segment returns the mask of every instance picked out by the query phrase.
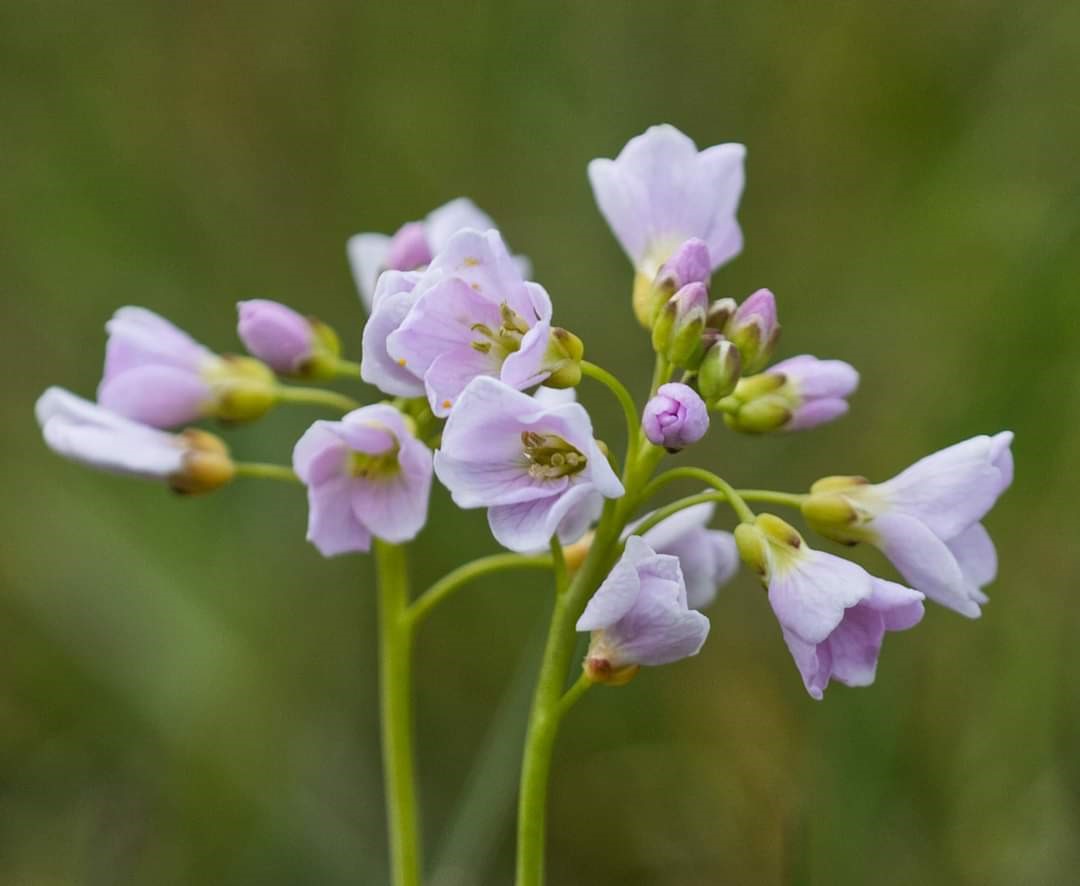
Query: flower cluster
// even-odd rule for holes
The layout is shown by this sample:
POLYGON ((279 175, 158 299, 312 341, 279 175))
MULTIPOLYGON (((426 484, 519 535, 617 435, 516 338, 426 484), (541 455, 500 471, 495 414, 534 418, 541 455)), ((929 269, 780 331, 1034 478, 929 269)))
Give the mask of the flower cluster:
MULTIPOLYGON (((350 409, 339 421, 317 420, 296 443, 291 466, 309 493, 309 540, 326 556, 369 549, 373 537, 393 544, 412 540, 424 526, 433 474, 462 509, 485 508, 494 540, 512 551, 527 553, 575 543, 585 557, 607 501, 619 503, 610 518, 626 527, 643 501, 642 488, 665 452, 674 454, 706 438, 712 411, 732 430, 755 434, 809 429, 843 416, 860 377, 843 361, 800 355, 769 365, 780 331, 775 295, 763 288, 741 301, 710 297, 710 276, 741 250, 743 235, 735 214, 744 184, 744 147, 730 143, 699 151, 690 139, 670 126, 656 126, 630 141, 614 160, 595 159, 587 169, 598 206, 634 266, 633 307, 657 354, 657 382, 632 434, 622 474, 572 390, 590 370, 580 337, 553 324, 552 301, 544 287, 529 279, 529 261, 511 253, 489 216, 461 197, 388 235, 360 234, 348 241, 348 254, 368 317, 359 366, 344 360, 334 330, 278 302, 258 298, 238 303, 238 334, 251 356, 218 355, 145 307, 122 307, 109 322, 105 366, 95 405, 56 388, 41 396, 37 411, 46 442, 60 454, 106 470, 163 480, 181 492, 204 492, 259 469, 232 460, 223 442, 205 430, 164 431, 211 418, 227 423, 254 420, 279 403, 319 398, 311 389, 286 387, 277 377, 325 381, 357 375, 393 400, 350 409)), ((709 630, 705 607, 742 560, 767 584, 769 601, 810 695, 820 698, 830 678, 854 686, 872 682, 883 635, 918 623, 924 596, 969 617, 978 616, 997 568, 994 547, 981 521, 1012 480, 1011 433, 968 440, 926 458, 884 484, 848 476, 819 479, 806 495, 788 495, 812 528, 836 542, 873 544, 890 559, 908 586, 872 576, 846 559, 811 549, 796 530, 772 514, 750 515, 746 503, 718 483, 711 497, 618 542, 626 550, 594 589, 576 623, 593 636, 584 670, 594 682, 625 682, 639 666, 662 664, 697 653, 709 630), (718 500, 745 508, 734 535, 706 528, 718 500)), ((326 404, 349 402, 344 396, 322 391, 326 404)))

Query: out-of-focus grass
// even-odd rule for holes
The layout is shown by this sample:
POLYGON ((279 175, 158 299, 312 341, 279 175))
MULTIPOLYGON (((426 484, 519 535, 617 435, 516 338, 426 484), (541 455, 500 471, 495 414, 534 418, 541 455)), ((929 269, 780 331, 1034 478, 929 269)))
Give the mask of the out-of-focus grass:
MULTIPOLYGON (((119 304, 147 304, 220 349, 236 348, 232 302, 257 295, 284 300, 334 323, 355 355, 362 321, 342 253, 347 234, 388 229, 462 193, 493 214, 553 295, 559 321, 583 335, 591 357, 642 387, 649 347, 628 313, 628 267, 592 205, 583 168, 653 122, 670 120, 704 143, 737 139, 749 145, 744 254, 715 278, 715 292, 740 296, 766 284, 780 296, 786 355, 807 351, 851 360, 864 375, 850 418, 812 434, 757 441, 718 433, 693 454, 737 482, 796 489, 826 472, 886 477, 924 453, 979 432, 1016 430, 1017 484, 990 519, 1003 566, 980 623, 933 608, 918 631, 891 637, 873 690, 832 689, 822 705, 806 698, 759 590, 742 577, 712 607, 713 635, 699 659, 643 674, 628 689, 594 692, 573 716, 561 740, 552 795, 552 883, 1069 883, 1080 860, 1080 688, 1076 450, 1080 421, 1077 283, 1080 278, 1080 7, 1067 2, 891 4, 412 4, 32 4, 0 6, 0 215, 5 452, 0 618, 0 883, 378 883, 384 876, 369 562, 359 557, 324 562, 303 540, 304 500, 298 490, 248 482, 204 500, 176 500, 155 488, 87 473, 48 454, 30 417, 33 398, 51 382, 92 394, 100 368, 103 320, 119 304)), ((436 850, 503 693, 547 610, 541 578, 516 576, 477 585, 434 616, 423 631, 417 676, 422 782, 429 845, 436 850)), ((480 513, 456 515, 440 492, 413 562, 418 583, 493 545, 480 513)), ((243 457, 282 461, 314 412, 296 411, 229 435, 243 457)), ((507 881, 513 822, 500 812, 493 838, 442 874, 463 884, 507 881)), ((602 392, 584 391, 601 430, 616 439, 620 417, 602 392)), ((861 551, 862 562, 889 574, 880 558, 861 551)))

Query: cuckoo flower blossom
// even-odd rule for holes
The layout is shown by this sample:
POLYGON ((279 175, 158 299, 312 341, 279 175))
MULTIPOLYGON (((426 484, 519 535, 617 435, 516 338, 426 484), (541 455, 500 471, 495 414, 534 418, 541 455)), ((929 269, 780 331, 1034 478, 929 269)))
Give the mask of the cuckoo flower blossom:
POLYGON ((707 245, 711 270, 727 262, 742 249, 742 234, 735 215, 744 184, 744 147, 739 144, 722 144, 699 151, 693 141, 671 125, 658 125, 631 139, 615 160, 595 159, 589 163, 588 174, 599 208, 639 274, 651 282, 684 242, 695 237, 707 245))
POLYGON ((479 376, 466 387, 445 424, 441 448, 435 455, 435 471, 460 508, 487 507, 490 529, 501 545, 518 552, 544 549, 554 534, 568 544, 583 535, 595 511, 583 504, 597 500, 597 494, 611 499, 623 495, 623 488, 594 439, 590 417, 579 403, 549 406, 494 379, 479 376))
POLYGON ((729 532, 707 528, 715 513, 715 503, 703 503, 677 512, 642 534, 640 538, 658 553, 678 557, 685 582, 688 605, 694 609, 701 609, 713 603, 719 589, 735 575, 739 561, 733 535, 729 532))
MULTIPOLYGON (((386 270, 411 271, 426 267, 435 255, 444 249, 452 235, 463 229, 489 230, 495 226, 491 219, 466 198, 458 198, 432 211, 424 220, 406 223, 392 236, 375 233, 364 233, 353 236, 347 243, 347 251, 353 274, 364 304, 370 311, 373 307, 377 281, 381 273, 386 270)), ((527 259, 519 256, 514 258, 523 276, 529 273, 527 259)))
POLYGON ((455 234, 418 279, 399 275, 378 292, 370 325, 375 329, 365 334, 365 345, 372 345, 376 355, 362 363, 362 378, 390 393, 415 393, 421 381, 435 415, 446 416, 469 381, 478 376, 492 376, 519 390, 536 385, 560 369, 568 356, 563 343, 576 341, 572 335, 550 327, 551 301, 541 285, 524 281, 497 231, 463 231, 455 234), (374 340, 376 336, 386 335, 384 349, 374 340))
POLYGON ((627 540, 624 554, 592 597, 576 625, 577 631, 591 631, 592 635, 584 665, 586 673, 593 682, 621 685, 632 678, 640 666, 655 666, 669 663, 697 654, 709 633, 709 621, 704 615, 688 607, 686 588, 678 557, 656 553, 641 537, 633 536, 627 540))
POLYGON ((865 686, 873 683, 885 631, 906 630, 919 622, 923 614, 923 593, 872 576, 856 564, 830 554, 811 549, 790 525, 770 514, 762 514, 752 523, 743 523, 734 532, 742 560, 759 573, 768 590, 769 601, 810 696, 820 700, 831 678, 849 686, 865 686))
POLYGON ((823 360, 810 355, 800 355, 773 365, 765 373, 741 379, 732 395, 721 402, 727 424, 735 430, 757 433, 779 430, 788 431, 806 430, 834 420, 846 414, 849 408, 846 398, 852 395, 858 386, 859 374, 851 365, 839 360, 823 360))
POLYGON ((659 387, 655 396, 650 399, 644 409, 642 423, 646 437, 655 445, 664 447, 670 452, 676 452, 701 439, 709 428, 708 410, 703 400, 693 389, 682 383, 667 383, 659 387))
POLYGON ((218 438, 204 431, 192 429, 181 434, 172 434, 137 423, 60 388, 52 387, 37 400, 35 413, 47 445, 60 455, 88 466, 112 473, 164 481, 177 491, 191 493, 210 491, 230 481, 236 472, 226 447, 218 438))
POLYGON ((108 409, 144 424, 164 428, 191 422, 209 414, 214 398, 211 379, 224 363, 222 359, 156 313, 140 307, 125 307, 118 310, 106 325, 108 336, 104 374, 97 395, 98 402, 108 409))
POLYGON ((871 485, 862 477, 830 477, 816 482, 802 508, 809 523, 824 535, 845 542, 868 541, 882 550, 908 582, 931 599, 968 617, 978 617, 987 598, 981 588, 996 578, 997 558, 993 543, 981 521, 1013 481, 1012 432, 1002 432, 992 436, 978 436, 925 457, 889 481, 871 485))
POLYGON ((387 404, 376 404, 351 411, 340 421, 316 421, 296 444, 293 455, 293 468, 308 489, 309 517, 307 537, 324 556, 369 550, 372 536, 397 544, 413 538, 425 524, 432 476, 432 456, 430 450, 413 436, 400 412, 387 404))

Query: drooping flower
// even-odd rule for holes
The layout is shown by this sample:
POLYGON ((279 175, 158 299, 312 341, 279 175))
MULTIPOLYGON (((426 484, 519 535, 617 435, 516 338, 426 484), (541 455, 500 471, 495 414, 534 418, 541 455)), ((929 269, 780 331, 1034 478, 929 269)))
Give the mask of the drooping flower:
POLYGON ((678 557, 685 582, 688 605, 695 610, 705 608, 713 602, 719 589, 733 577, 737 569, 739 560, 733 534, 708 528, 715 511, 715 503, 703 503, 677 512, 642 534, 641 538, 657 553, 678 557))
POLYGON ((460 508, 487 507, 489 524, 498 542, 513 551, 531 551, 545 548, 554 534, 567 544, 581 537, 596 514, 595 509, 582 504, 599 501, 599 496, 614 498, 623 495, 623 487, 593 437, 591 421, 583 407, 575 402, 549 406, 492 378, 481 375, 464 389, 444 428, 441 448, 435 455, 435 472, 460 508))
POLYGON ((996 577, 997 559, 993 542, 981 522, 1013 479, 1012 432, 1002 432, 992 436, 978 436, 925 457, 887 482, 872 485, 862 477, 829 477, 815 483, 802 509, 809 523, 825 536, 844 542, 867 541, 882 550, 908 582, 931 599, 966 616, 977 618, 988 599, 981 589, 996 577))
MULTIPOLYGON (((355 281, 365 305, 370 312, 373 308, 377 282, 381 273, 386 270, 411 271, 426 267, 435 255, 443 250, 453 235, 463 229, 487 230, 495 227, 493 220, 466 198, 457 198, 432 211, 423 221, 406 223, 392 236, 375 233, 362 233, 351 237, 347 244, 347 252, 355 281)), ((527 277, 529 264, 527 259, 518 255, 515 260, 522 275, 527 277)))
POLYGON ((670 452, 676 452, 700 440, 708 430, 709 424, 708 410, 702 398, 690 387, 681 383, 667 383, 659 387, 656 394, 647 403, 643 412, 642 425, 646 436, 653 444, 664 447, 670 452))
POLYGON ((621 685, 629 681, 641 666, 655 666, 669 663, 697 654, 707 637, 710 625, 706 617, 688 606, 685 582, 678 557, 656 553, 640 536, 627 538, 624 554, 590 600, 576 625, 578 631, 591 631, 591 640, 584 664, 585 672, 593 682, 621 685))
POLYGON ((743 523, 736 529, 735 536, 741 558, 761 575, 770 603, 809 694, 820 700, 831 678, 850 687, 872 685, 885 632, 911 629, 923 616, 923 593, 873 576, 854 563, 808 547, 802 537, 789 525, 771 514, 761 514, 753 524, 743 523))
POLYGON ((841 360, 823 360, 810 355, 800 355, 773 365, 766 372, 741 379, 732 395, 723 401, 725 421, 732 429, 750 433, 807 430, 845 415, 849 408, 846 398, 853 394, 858 385, 859 375, 853 367, 841 360))
POLYGON ((146 425, 162 428, 173 427, 211 416, 237 421, 255 418, 264 413, 274 402, 274 375, 261 361, 243 357, 225 357, 215 354, 156 313, 140 307, 123 307, 117 311, 106 325, 108 336, 104 373, 97 394, 98 402, 107 409, 146 425))
POLYGON ((355 409, 338 421, 316 421, 293 448, 293 467, 308 489, 309 517, 307 537, 324 556, 370 550, 372 536, 395 544, 412 539, 425 524, 432 476, 432 455, 429 449, 413 435, 401 413, 387 404, 376 404, 355 409))
POLYGON ((693 141, 671 125, 657 125, 630 140, 615 159, 595 159, 589 163, 588 174, 598 206, 639 275, 651 282, 684 242, 696 237, 708 246, 711 271, 733 258, 742 249, 742 234, 735 216, 744 185, 745 147, 739 144, 722 144, 699 151, 693 141))
POLYGON ((42 394, 35 405, 35 413, 47 445, 57 453, 76 462, 107 472, 166 482, 174 490, 191 494, 210 491, 228 483, 236 472, 224 442, 203 430, 190 429, 180 434, 171 434, 130 420, 61 388, 51 387, 42 394))
POLYGON ((280 374, 318 378, 333 378, 340 353, 340 344, 334 331, 321 322, 304 316, 284 304, 263 298, 237 302, 238 316, 238 334, 248 351, 280 374))
POLYGON ((414 394, 421 381, 435 415, 446 416, 469 381, 478 376, 493 376, 520 390, 553 378, 582 355, 580 341, 570 334, 550 327, 551 301, 543 287, 523 279, 497 231, 459 231, 418 278, 397 277, 378 292, 370 325, 374 330, 365 335, 365 344, 371 343, 375 356, 362 365, 362 378, 389 393, 414 394), (372 339, 386 334, 384 350, 372 339))

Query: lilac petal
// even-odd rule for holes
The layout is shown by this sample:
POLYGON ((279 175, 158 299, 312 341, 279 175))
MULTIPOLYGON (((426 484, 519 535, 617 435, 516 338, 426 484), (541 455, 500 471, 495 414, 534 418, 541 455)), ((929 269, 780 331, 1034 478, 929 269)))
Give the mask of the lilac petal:
POLYGON ((386 280, 407 286, 406 275, 388 271, 380 278, 379 297, 372 314, 364 328, 362 345, 361 376, 364 381, 375 386, 385 393, 405 397, 416 397, 424 395, 422 377, 413 372, 407 363, 391 357, 387 350, 387 337, 401 326, 416 300, 416 296, 410 290, 389 291, 390 287, 380 285, 386 280))
POLYGON ((304 484, 310 487, 325 483, 342 472, 348 453, 348 446, 335 429, 336 423, 327 421, 316 421, 303 435, 294 446, 292 459, 293 469, 304 484))
POLYGON ((618 645, 620 659, 647 666, 658 666, 698 654, 708 635, 710 627, 709 619, 696 610, 685 608, 685 600, 680 604, 677 599, 683 588, 673 582, 653 580, 642 582, 642 590, 630 613, 609 630, 611 640, 618 645))
POLYGON ((283 304, 263 299, 254 299, 238 302, 238 333, 248 351, 278 372, 286 373, 294 372, 313 355, 313 334, 310 322, 297 312, 283 304))
POLYGON ((49 388, 38 400, 34 409, 47 445, 60 455, 86 465, 111 472, 153 479, 165 479, 181 470, 186 451, 177 437, 128 420, 60 388, 49 388))
POLYGON ((886 630, 891 631, 907 630, 919 623, 924 615, 923 594, 895 582, 873 577, 873 591, 863 604, 881 613, 886 630))
MULTIPOLYGON (((497 541, 510 550, 520 552, 535 552, 547 547, 552 536, 559 532, 562 543, 571 543, 577 539, 572 536, 563 537, 561 530, 564 519, 577 515, 577 508, 595 491, 588 483, 570 487, 565 493, 513 504, 493 506, 488 511, 489 526, 497 541)), ((579 525, 582 531, 586 528, 579 525)))
POLYGON ((428 497, 430 489, 430 472, 415 478, 403 471, 394 477, 353 483, 352 502, 353 512, 357 520, 374 535, 393 543, 401 543, 415 538, 426 522, 428 497))
POLYGON ((469 287, 465 281, 452 276, 441 281, 425 291, 417 300, 399 328, 390 335, 386 343, 387 352, 398 361, 405 360, 410 371, 421 375, 425 374, 437 358, 449 350, 463 347, 468 348, 480 337, 472 326, 483 323, 493 330, 501 325, 498 304, 491 302, 469 287))
POLYGON ((708 245, 713 269, 725 264, 741 252, 743 244, 743 236, 735 215, 745 184, 745 146, 738 144, 729 143, 710 147, 701 153, 698 162, 703 182, 702 192, 712 196, 712 203, 709 209, 710 221, 702 238, 708 245))
POLYGON ((424 376, 426 392, 433 413, 439 418, 447 416, 470 381, 480 376, 494 375, 499 369, 496 358, 492 355, 479 352, 468 345, 455 345, 442 352, 430 366, 424 376))
MULTIPOLYGON (((656 552, 667 552, 665 549, 679 542, 682 537, 693 534, 698 530, 704 529, 711 521, 715 513, 716 505, 710 501, 681 510, 665 519, 642 535, 642 539, 656 552)), ((640 520, 628 527, 628 532, 633 532, 636 525, 640 520)), ((648 513, 643 519, 648 518, 648 513)))
POLYGON ((119 309, 107 323, 108 339, 103 382, 131 369, 148 365, 167 365, 195 372, 214 355, 190 336, 156 313, 141 307, 128 306, 119 309))
POLYGON ((830 678, 832 671, 831 654, 827 643, 815 644, 806 642, 787 629, 783 629, 782 634, 804 683, 806 689, 810 696, 816 700, 821 700, 830 678))
POLYGON ((576 402, 576 390, 573 388, 565 388, 559 389, 542 386, 533 391, 532 397, 543 407, 548 408, 566 404, 576 402))
POLYGON ((685 580, 688 605, 694 609, 702 609, 713 602, 720 587, 728 582, 736 572, 739 562, 734 536, 728 532, 698 529, 666 545, 654 546, 658 552, 678 557, 685 580))
POLYGON ((806 642, 815 644, 823 642, 841 622, 845 610, 867 597, 872 591, 871 577, 860 567, 844 559, 819 551, 804 549, 794 564, 771 569, 768 593, 770 603, 782 626, 806 642))
POLYGON ((387 259, 391 238, 383 234, 373 233, 356 234, 347 241, 347 254, 356 286, 360 293, 362 302, 369 312, 373 310, 376 285, 381 272, 387 268, 387 259))
POLYGON ((1000 475, 999 490, 999 495, 1011 486, 1014 475, 1014 462, 1011 447, 1014 435, 1010 430, 994 435, 991 439, 991 446, 990 459, 998 470, 1000 475))
POLYGON ((821 399, 808 401, 795 409, 789 421, 781 429, 790 432, 810 429, 832 421, 846 414, 849 410, 849 404, 844 399, 821 399))
POLYGON ((859 374, 850 364, 839 360, 823 360, 810 355, 799 355, 776 364, 769 368, 769 373, 782 373, 805 399, 830 398, 844 398, 850 396, 858 388, 859 374))
POLYGON ((613 625, 628 613, 637 598, 641 584, 637 567, 641 560, 654 555, 654 551, 639 537, 631 536, 626 543, 626 551, 613 568, 589 601, 584 611, 576 623, 576 630, 580 632, 605 629, 613 625))
MULTIPOLYGON (((535 300, 538 296, 535 291, 527 288, 515 263, 497 231, 462 230, 456 233, 434 259, 427 273, 431 279, 453 278, 464 282, 471 290, 497 309, 504 302, 530 326, 538 320, 550 320, 550 301, 546 306, 546 312, 537 314, 535 300)), ((469 322, 489 322, 479 317, 469 322)))
POLYGON ((329 557, 350 552, 364 552, 370 549, 371 533, 355 516, 352 501, 352 479, 344 475, 318 486, 308 486, 309 516, 307 538, 324 556, 329 557))
POLYGON ((402 271, 410 271, 428 265, 432 259, 432 253, 423 223, 410 221, 397 230, 391 239, 385 260, 387 268, 402 271))
POLYGON ((549 342, 551 329, 548 322, 540 321, 523 337, 519 350, 507 356, 499 372, 500 379, 509 386, 522 390, 537 385, 550 375, 550 371, 542 368, 549 342))
POLYGON ((604 498, 592 484, 580 484, 580 487, 573 487, 565 494, 574 496, 565 509, 565 514, 559 522, 557 531, 560 541, 564 544, 569 544, 579 540, 602 513, 604 498), (579 493, 578 488, 585 488, 589 490, 587 494, 579 493))
POLYGON ((997 574, 998 560, 995 546, 988 532, 981 523, 976 523, 960 534, 947 542, 947 546, 957 561, 965 580, 976 587, 980 588, 994 581, 997 574))
POLYGON ((104 407, 136 421, 155 427, 164 428, 173 427, 199 420, 212 400, 212 393, 208 384, 190 370, 166 365, 146 365, 127 370, 103 381, 97 393, 98 402, 104 407))
POLYGON ((830 636, 827 642, 831 660, 831 677, 844 684, 853 687, 872 685, 875 679, 877 663, 885 630, 883 617, 880 612, 864 604, 860 604, 847 611, 841 624, 830 636))
POLYGON ((448 488, 455 503, 462 508, 503 506, 546 499, 559 494, 569 487, 569 479, 565 477, 546 480, 535 479, 528 474, 527 465, 516 463, 488 464, 481 461, 467 461, 453 457, 443 449, 435 453, 434 469, 441 483, 448 488))
POLYGON ((879 487, 893 508, 917 517, 942 539, 951 539, 984 517, 997 500, 1012 473, 1011 460, 1004 451, 1011 439, 1011 433, 992 438, 984 435, 967 440, 925 457, 879 487))
POLYGON ((981 613, 978 603, 973 599, 956 558, 942 540, 922 521, 903 513, 890 511, 877 517, 872 525, 877 537, 876 543, 910 585, 938 603, 970 618, 978 618, 981 613))
POLYGON ((461 230, 470 229, 485 231, 496 227, 491 218, 467 198, 462 197, 452 200, 429 213, 425 220, 427 238, 433 253, 437 254, 445 249, 452 236, 461 230))

